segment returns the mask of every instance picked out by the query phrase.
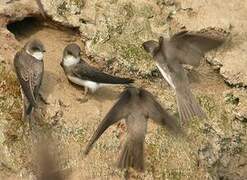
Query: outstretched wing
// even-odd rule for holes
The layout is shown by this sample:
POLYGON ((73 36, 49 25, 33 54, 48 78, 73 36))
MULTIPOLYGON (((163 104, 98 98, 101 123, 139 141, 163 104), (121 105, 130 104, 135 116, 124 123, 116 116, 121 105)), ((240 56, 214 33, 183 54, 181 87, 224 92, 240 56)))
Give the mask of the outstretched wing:
POLYGON ((224 42, 225 38, 221 34, 213 36, 212 34, 207 31, 190 32, 186 31, 182 31, 182 32, 176 34, 170 39, 169 43, 169 47, 167 47, 165 52, 168 58, 169 57, 174 57, 182 64, 188 64, 196 67, 200 65, 200 60, 203 58, 205 53, 220 46, 224 42), (172 55, 168 53, 173 53, 173 55, 172 55))
POLYGON ((88 144, 84 153, 87 154, 88 154, 91 149, 93 145, 104 132, 108 127, 120 120, 128 116, 129 113, 128 104, 130 101, 131 95, 128 90, 125 90, 120 96, 119 100, 118 100, 107 114, 102 121, 95 132, 94 133, 88 144))
POLYGON ((132 83, 133 81, 132 79, 124 78, 122 78, 114 76, 101 72, 95 68, 91 66, 90 66, 84 62, 79 62, 73 69, 73 74, 78 77, 84 79, 85 79, 99 83, 112 84, 125 84, 132 83))
POLYGON ((147 91, 143 89, 141 89, 140 92, 140 96, 142 103, 144 112, 146 112, 148 113, 148 117, 162 125, 167 127, 167 128, 173 132, 178 133, 182 132, 181 131, 181 130, 175 117, 169 114, 155 99, 152 94, 147 91))

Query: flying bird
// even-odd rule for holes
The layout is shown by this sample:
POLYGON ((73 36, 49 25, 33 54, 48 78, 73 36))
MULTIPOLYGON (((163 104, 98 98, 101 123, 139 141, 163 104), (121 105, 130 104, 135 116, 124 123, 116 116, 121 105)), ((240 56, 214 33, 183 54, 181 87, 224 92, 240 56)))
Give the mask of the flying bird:
POLYGON ((39 92, 43 76, 44 68, 43 60, 43 56, 45 51, 45 49, 41 41, 36 39, 28 41, 25 45, 24 48, 17 52, 14 58, 14 65, 17 76, 20 83, 23 96, 24 106, 24 111, 23 116, 24 118, 31 113, 33 108, 38 106, 37 105, 36 99, 39 94, 39 92), (29 105, 27 107, 26 101, 29 105))
POLYGON ((197 67, 200 65, 200 61, 204 56, 205 53, 220 46, 225 41, 224 37, 220 36, 223 34, 212 33, 213 31, 204 30, 196 32, 183 31, 173 35, 170 39, 166 39, 162 37, 159 38, 159 42, 152 40, 144 42, 143 46, 146 51, 151 54, 155 61, 158 68, 162 75, 171 87, 175 90, 176 94, 176 99, 180 118, 182 122, 185 122, 192 118, 196 117, 203 118, 207 118, 191 91, 189 85, 189 81, 186 73, 184 69, 183 65, 190 65, 193 67, 197 67))
POLYGON ((131 167, 139 171, 144 171, 144 156, 143 152, 144 146, 144 142, 147 129, 147 122, 149 118, 153 120, 163 126, 166 126, 170 131, 174 133, 181 134, 181 130, 179 127, 175 118, 166 112, 163 108, 155 99, 152 94, 145 90, 146 89, 132 87, 128 87, 125 91, 123 91, 118 100, 111 109, 106 115, 94 133, 86 147, 85 152, 86 156, 92 148, 94 144, 98 139, 105 131, 109 127, 124 118, 127 126, 127 138, 121 153, 118 163, 118 167, 121 169, 126 169, 131 167))
POLYGON ((82 59, 80 57, 81 48, 75 43, 71 43, 64 49, 62 62, 60 64, 62 67, 69 81, 70 81, 78 85, 85 87, 85 94, 87 94, 89 88, 91 92, 95 92, 98 88, 109 85, 120 84, 129 84, 134 82, 134 80, 127 78, 122 78, 110 75, 102 72, 93 67, 88 64, 82 59))

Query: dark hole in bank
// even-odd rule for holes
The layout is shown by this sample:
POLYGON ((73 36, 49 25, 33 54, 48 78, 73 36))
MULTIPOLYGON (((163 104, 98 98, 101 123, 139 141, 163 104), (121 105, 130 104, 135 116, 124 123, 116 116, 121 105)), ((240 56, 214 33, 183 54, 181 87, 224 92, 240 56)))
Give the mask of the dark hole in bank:
POLYGON ((19 38, 23 37, 25 38, 30 36, 42 28, 42 22, 39 18, 35 17, 27 17, 22 20, 13 22, 12 22, 7 25, 7 29, 14 34, 17 39, 21 39, 19 38))
POLYGON ((65 31, 69 34, 74 35, 78 35, 80 34, 79 29, 78 27, 69 27, 58 24, 56 26, 52 25, 53 23, 52 21, 44 22, 43 18, 39 17, 27 17, 22 20, 11 22, 7 25, 7 29, 12 33, 14 34, 16 39, 19 40, 26 38, 28 38, 34 34, 38 31, 45 27, 56 28, 54 29, 65 31))

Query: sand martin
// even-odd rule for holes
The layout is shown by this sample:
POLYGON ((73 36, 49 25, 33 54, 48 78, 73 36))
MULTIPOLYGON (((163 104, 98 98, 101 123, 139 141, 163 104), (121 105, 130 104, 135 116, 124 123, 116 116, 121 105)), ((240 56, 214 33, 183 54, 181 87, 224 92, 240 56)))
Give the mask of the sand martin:
POLYGON ((126 169, 130 167, 140 171, 144 171, 144 157, 143 153, 144 143, 147 127, 147 122, 149 118, 162 125, 168 128, 172 132, 176 134, 181 134, 181 131, 175 118, 168 113, 155 99, 152 94, 141 88, 129 87, 122 92, 119 99, 107 114, 99 125, 89 142, 85 150, 85 154, 88 154, 91 149, 93 145, 104 132, 108 127, 114 124, 124 118, 127 126, 127 137, 118 162, 118 167, 121 169, 126 169))
POLYGON ((90 89, 92 93, 93 92, 97 90, 99 88, 103 86, 117 84, 126 84, 133 83, 133 80, 131 79, 126 78, 122 78, 114 76, 101 72, 95 68, 87 64, 84 60, 80 58, 80 54, 81 50, 79 46, 77 44, 71 43, 73 44, 66 45, 68 46, 64 49, 62 62, 60 64, 64 70, 64 71, 66 75, 69 80, 70 81, 78 85, 86 87, 85 88, 85 93, 87 93, 88 89, 90 89))
POLYGON ((168 83, 175 91, 179 114, 181 121, 184 122, 196 116, 200 118, 205 118, 206 116, 192 93, 190 89, 187 75, 184 69, 183 65, 190 65, 194 67, 198 67, 202 58, 203 58, 205 53, 219 46, 224 42, 224 38, 217 36, 212 36, 212 32, 205 30, 194 32, 183 31, 173 35, 170 39, 166 39, 162 37, 160 37, 158 42, 151 40, 143 43, 143 46, 146 51, 151 54, 154 59, 159 70, 168 83))
POLYGON ((14 65, 17 76, 21 86, 22 92, 27 100, 29 104, 28 109, 27 107, 24 99, 24 116, 30 114, 33 108, 33 107, 37 107, 36 99, 39 93, 39 91, 41 84, 43 76, 44 67, 43 60, 43 55, 45 51, 44 47, 41 41, 36 39, 30 41, 25 44, 24 48, 17 52, 14 58, 14 65))

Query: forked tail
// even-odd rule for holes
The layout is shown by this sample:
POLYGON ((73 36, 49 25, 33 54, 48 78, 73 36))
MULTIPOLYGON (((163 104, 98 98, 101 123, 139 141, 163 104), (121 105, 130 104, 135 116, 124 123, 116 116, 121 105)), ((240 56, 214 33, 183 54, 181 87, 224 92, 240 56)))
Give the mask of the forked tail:
POLYGON ((138 142, 136 141, 130 140, 130 138, 128 138, 123 148, 119 158, 118 167, 121 169, 127 169, 130 167, 134 168, 135 170, 142 171, 144 170, 144 150, 143 152, 144 141, 142 140, 138 142))
POLYGON ((189 88, 187 88, 177 91, 176 92, 176 97, 180 119, 182 122, 183 123, 184 123, 189 120, 196 117, 201 118, 206 118, 206 116, 204 112, 197 101, 195 97, 192 93, 189 88))

